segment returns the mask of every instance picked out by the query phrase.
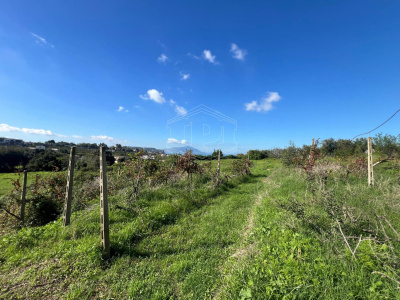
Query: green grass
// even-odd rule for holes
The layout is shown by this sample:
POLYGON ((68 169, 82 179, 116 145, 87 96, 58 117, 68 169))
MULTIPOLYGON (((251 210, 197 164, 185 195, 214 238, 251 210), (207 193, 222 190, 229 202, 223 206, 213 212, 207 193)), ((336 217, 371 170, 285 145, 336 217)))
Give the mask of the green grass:
MULTIPOLYGON (((98 200, 90 202, 87 209, 74 213, 70 227, 63 228, 60 220, 42 227, 26 228, 0 237, 0 298, 117 299, 399 299, 400 263, 400 247, 394 231, 385 224, 386 233, 392 240, 380 243, 362 240, 353 258, 336 226, 335 220, 339 219, 346 235, 369 237, 362 229, 369 224, 354 224, 343 218, 342 208, 347 208, 356 216, 360 213, 374 222, 375 214, 386 217, 396 230, 400 232, 400 187, 397 181, 399 175, 389 162, 376 167, 375 187, 369 188, 365 177, 358 177, 351 174, 347 177, 340 171, 332 172, 325 187, 319 177, 308 181, 304 171, 282 167, 278 160, 254 161, 252 176, 230 178, 229 182, 215 189, 205 179, 195 178, 191 184, 185 180, 155 188, 143 189, 140 200, 130 208, 125 198, 129 190, 122 189, 110 196, 110 229, 112 257, 108 260, 103 259, 100 247, 98 200), (142 209, 135 211, 136 204, 142 209)), ((228 174, 230 161, 222 159, 222 172, 228 174)), ((354 250, 358 239, 351 239, 350 245, 354 250)), ((385 239, 381 230, 378 239, 385 239)))
MULTIPOLYGON (((11 173, 0 173, 0 197, 8 193, 14 188, 12 182, 12 180, 16 180, 19 178, 21 186, 22 185, 23 179, 23 174, 11 173)), ((50 172, 29 172, 27 176, 28 180, 27 184, 29 185, 33 183, 34 183, 36 175, 46 176, 46 174, 52 173, 50 172)))
MULTIPOLYGON (((350 175, 350 179, 332 176, 329 180, 325 191, 310 193, 312 182, 307 182, 305 174, 301 171, 282 168, 275 171, 270 177, 267 183, 268 192, 261 206, 258 210, 254 233, 247 246, 253 252, 242 260, 226 266, 224 273, 228 274, 222 298, 234 299, 240 296, 244 299, 394 299, 400 299, 399 284, 400 272, 398 271, 400 252, 400 245, 395 233, 385 224, 386 233, 395 240, 377 243, 371 240, 362 240, 353 258, 343 238, 334 227, 335 223, 326 212, 327 206, 320 201, 324 194, 333 195, 330 201, 340 201, 342 207, 350 207, 372 220, 375 214, 386 217, 396 229, 400 229, 399 209, 400 187, 397 183, 397 177, 386 170, 387 165, 382 165, 376 168, 376 187, 368 188, 366 177, 361 178, 350 175), (285 204, 286 209, 281 206, 285 204)), ((368 223, 361 227, 351 226, 343 221, 342 227, 347 236, 361 228, 368 228, 368 223), (347 235, 345 230, 347 224, 347 235)), ((358 239, 349 240, 350 246, 355 249, 358 239)), ((367 238, 369 233, 361 230, 362 237, 367 238)), ((339 214, 333 217, 340 219, 339 214)))
POLYGON ((199 299, 210 296, 218 290, 221 279, 221 268, 241 244, 241 237, 254 204, 257 191, 263 187, 262 179, 271 171, 265 169, 277 163, 273 161, 258 162, 253 171, 254 176, 233 179, 227 184, 215 189, 210 189, 200 182, 193 182, 194 188, 188 190, 186 182, 178 182, 167 187, 145 192, 140 204, 143 210, 140 217, 120 208, 122 195, 110 197, 110 213, 111 245, 113 256, 110 260, 103 260, 99 244, 99 207, 94 203, 90 209, 75 214, 72 218, 72 225, 67 228, 62 228, 60 220, 42 227, 24 229, 15 234, 4 235, 0 244, 1 274, 13 274, 0 277, 2 289, 0 297, 10 298, 15 297, 40 298, 51 297, 73 299, 83 299, 93 297, 104 298, 113 297, 117 299, 199 299))

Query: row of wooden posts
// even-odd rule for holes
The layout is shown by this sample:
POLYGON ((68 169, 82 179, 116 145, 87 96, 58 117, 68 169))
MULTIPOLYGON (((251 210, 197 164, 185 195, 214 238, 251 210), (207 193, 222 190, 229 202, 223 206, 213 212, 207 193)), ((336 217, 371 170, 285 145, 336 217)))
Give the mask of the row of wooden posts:
MULTIPOLYGON (((105 147, 100 147, 100 202, 101 236, 101 243, 105 258, 110 256, 109 222, 107 192, 107 178, 106 151, 105 147)), ((63 216, 63 227, 70 225, 72 199, 73 185, 73 181, 75 162, 76 147, 72 146, 70 152, 67 183, 63 216)), ((23 176, 23 181, 21 198, 20 219, 23 224, 25 220, 26 192, 27 178, 27 171, 24 169, 23 176)))
MULTIPOLYGON (((101 243, 103 251, 105 257, 109 257, 110 255, 109 223, 108 207, 107 188, 107 172, 106 155, 106 151, 105 147, 100 147, 100 213, 101 235, 101 243)), ((71 209, 72 199, 73 183, 73 179, 75 163, 75 159, 76 147, 71 147, 69 161, 67 182, 65 200, 64 210, 63 215, 63 227, 70 225, 71 209)))
MULTIPOLYGON (((109 223, 107 190, 107 175, 106 152, 105 147, 100 147, 100 213, 101 235, 101 243, 103 251, 105 257, 109 257, 110 255, 109 223)), ((75 162, 76 147, 72 146, 70 152, 67 182, 64 208, 63 215, 63 227, 70 225, 73 186, 73 181, 75 162)), ((370 186, 374 185, 373 165, 372 156, 372 141, 370 137, 368 137, 368 185, 370 186)), ((20 217, 22 222, 24 222, 25 216, 27 174, 26 169, 23 173, 23 186, 21 198, 21 204, 20 217)), ((220 172, 220 155, 221 151, 218 151, 217 180, 217 184, 219 184, 220 172)), ((312 143, 314 146, 314 138, 312 143)))

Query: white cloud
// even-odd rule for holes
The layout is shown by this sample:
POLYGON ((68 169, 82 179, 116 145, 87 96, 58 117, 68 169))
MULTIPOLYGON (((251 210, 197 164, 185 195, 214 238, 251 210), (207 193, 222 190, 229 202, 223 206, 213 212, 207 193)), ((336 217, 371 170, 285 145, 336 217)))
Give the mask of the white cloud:
POLYGON ((184 115, 188 112, 187 111, 184 107, 178 105, 174 100, 170 99, 169 104, 170 102, 170 105, 175 107, 175 112, 179 115, 184 115))
POLYGON ((105 135, 98 135, 96 136, 92 135, 91 138, 93 140, 107 142, 105 143, 109 142, 112 143, 117 143, 118 141, 119 140, 112 138, 114 137, 110 137, 105 135))
POLYGON ((181 78, 181 80, 186 80, 190 78, 190 74, 186 74, 182 72, 180 72, 181 78))
POLYGON ((72 135, 73 138, 82 139, 85 137, 78 135, 72 135))
POLYGON ((117 112, 128 112, 130 111, 126 109, 122 106, 119 106, 117 110, 117 112))
POLYGON ((185 108, 178 105, 176 105, 175 107, 175 111, 179 114, 177 115, 184 115, 188 112, 187 111, 185 108))
POLYGON ((160 92, 155 89, 152 89, 147 91, 147 94, 143 95, 140 95, 140 99, 141 98, 145 100, 151 100, 157 103, 161 104, 166 102, 165 98, 163 97, 163 93, 160 92))
POLYGON ((243 61, 246 55, 247 55, 247 51, 243 49, 240 49, 236 44, 232 43, 230 52, 231 51, 233 55, 233 58, 243 61))
POLYGON ((253 101, 249 103, 245 103, 245 107, 246 111, 266 112, 272 109, 273 107, 273 103, 281 100, 281 96, 276 92, 268 92, 266 97, 260 100, 260 103, 256 102, 258 101, 253 101))
POLYGON ((52 136, 56 136, 65 137, 64 135, 53 133, 52 131, 43 129, 39 129, 23 128, 14 127, 7 124, 0 124, 0 132, 20 132, 30 134, 43 135, 52 136))
POLYGON ((211 63, 215 64, 219 64, 218 63, 215 59, 216 59, 216 56, 212 54, 210 50, 204 50, 203 53, 203 58, 211 63))
POLYGON ((188 53, 187 56, 191 57, 197 60, 198 60, 202 59, 200 57, 195 55, 191 53, 188 53))
POLYGON ((161 63, 165 63, 168 59, 168 58, 165 54, 161 54, 157 59, 157 61, 161 63))
POLYGON ((176 139, 172 138, 168 138, 167 143, 172 143, 181 144, 183 145, 188 143, 186 139, 185 141, 184 139, 180 141, 176 139))
POLYGON ((41 44, 49 46, 53 48, 54 48, 54 45, 51 44, 46 41, 46 39, 38 35, 31 32, 31 35, 36 39, 36 43, 39 44, 41 44))

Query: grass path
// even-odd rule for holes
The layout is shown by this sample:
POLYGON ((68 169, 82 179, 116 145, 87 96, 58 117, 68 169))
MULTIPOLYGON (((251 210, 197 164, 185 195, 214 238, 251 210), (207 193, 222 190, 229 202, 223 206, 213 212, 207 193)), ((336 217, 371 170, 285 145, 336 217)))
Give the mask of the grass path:
POLYGON ((221 282, 218 289, 214 293, 213 299, 220 299, 224 298, 223 296, 224 290, 228 288, 227 282, 232 279, 233 270, 234 270, 240 265, 250 256, 255 255, 255 245, 251 239, 253 232, 257 210, 260 206, 263 200, 268 193, 265 189, 265 184, 268 180, 268 178, 263 178, 258 187, 258 192, 253 196, 254 200, 251 207, 246 224, 242 231, 240 241, 234 244, 239 246, 233 249, 233 253, 228 257, 220 267, 221 273, 221 282))
MULTIPOLYGON (((207 204, 196 210, 189 212, 172 224, 161 227, 152 234, 131 242, 128 249, 120 252, 107 262, 95 259, 97 251, 89 245, 98 239, 97 233, 80 236, 73 241, 63 241, 47 244, 49 249, 43 249, 38 245, 30 249, 29 253, 23 250, 6 259, 7 266, 0 268, 0 275, 15 274, 15 276, 0 276, 0 283, 4 288, 0 293, 0 298, 15 298, 92 299, 200 299, 216 297, 224 286, 224 279, 227 273, 227 262, 238 259, 242 254, 234 256, 235 253, 243 252, 251 235, 255 210, 260 205, 265 185, 264 180, 275 163, 266 161, 257 164, 253 171, 254 175, 235 187, 226 190, 219 196, 210 199, 207 204), (11 269, 11 262, 19 261, 15 268, 11 269), (6 288, 13 285, 12 290, 6 288)), ((118 226, 118 222, 111 225, 111 231, 118 226)), ((119 232, 114 232, 114 238, 118 238, 119 232)))
POLYGON ((221 267, 243 243, 243 235, 247 235, 249 219, 258 200, 257 193, 262 184, 262 177, 254 177, 248 182, 216 198, 208 205, 182 219, 176 224, 166 227, 157 235, 143 240, 137 245, 136 251, 141 253, 144 257, 125 257, 112 267, 112 274, 118 274, 125 273, 123 277, 117 276, 121 280, 117 281, 107 276, 105 282, 112 283, 111 289, 122 295, 127 289, 129 297, 133 298, 154 299, 165 299, 169 298, 182 299, 202 299, 212 297, 220 287, 223 280, 221 272, 221 267), (127 272, 121 272, 121 268, 130 270, 127 272))

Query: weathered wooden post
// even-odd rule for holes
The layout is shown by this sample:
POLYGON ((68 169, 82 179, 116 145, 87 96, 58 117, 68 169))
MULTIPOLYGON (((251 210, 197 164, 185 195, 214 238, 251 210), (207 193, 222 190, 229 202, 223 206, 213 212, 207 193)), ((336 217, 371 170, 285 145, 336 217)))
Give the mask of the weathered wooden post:
POLYGON ((107 259, 110 255, 110 250, 109 229, 108 203, 107 194, 107 176, 106 172, 107 168, 106 159, 106 151, 105 147, 100 147, 100 202, 101 236, 101 242, 104 255, 107 259))
POLYGON ((25 169, 23 172, 23 185, 21 199, 21 205, 20 214, 21 222, 24 223, 25 219, 25 214, 26 194, 27 176, 27 172, 25 169))
POLYGON ((68 173, 67 184, 66 189, 65 202, 63 216, 63 225, 64 227, 70 224, 71 208, 72 198, 73 184, 73 180, 75 161, 75 157, 76 147, 74 146, 72 147, 71 147, 69 160, 68 173))
POLYGON ((369 186, 373 186, 374 184, 373 163, 372 154, 372 141, 371 137, 368 137, 368 143, 367 141, 368 149, 368 184, 369 186))
POLYGON ((220 157, 221 151, 219 148, 218 153, 218 158, 217 173, 217 185, 219 185, 220 181, 220 157))

